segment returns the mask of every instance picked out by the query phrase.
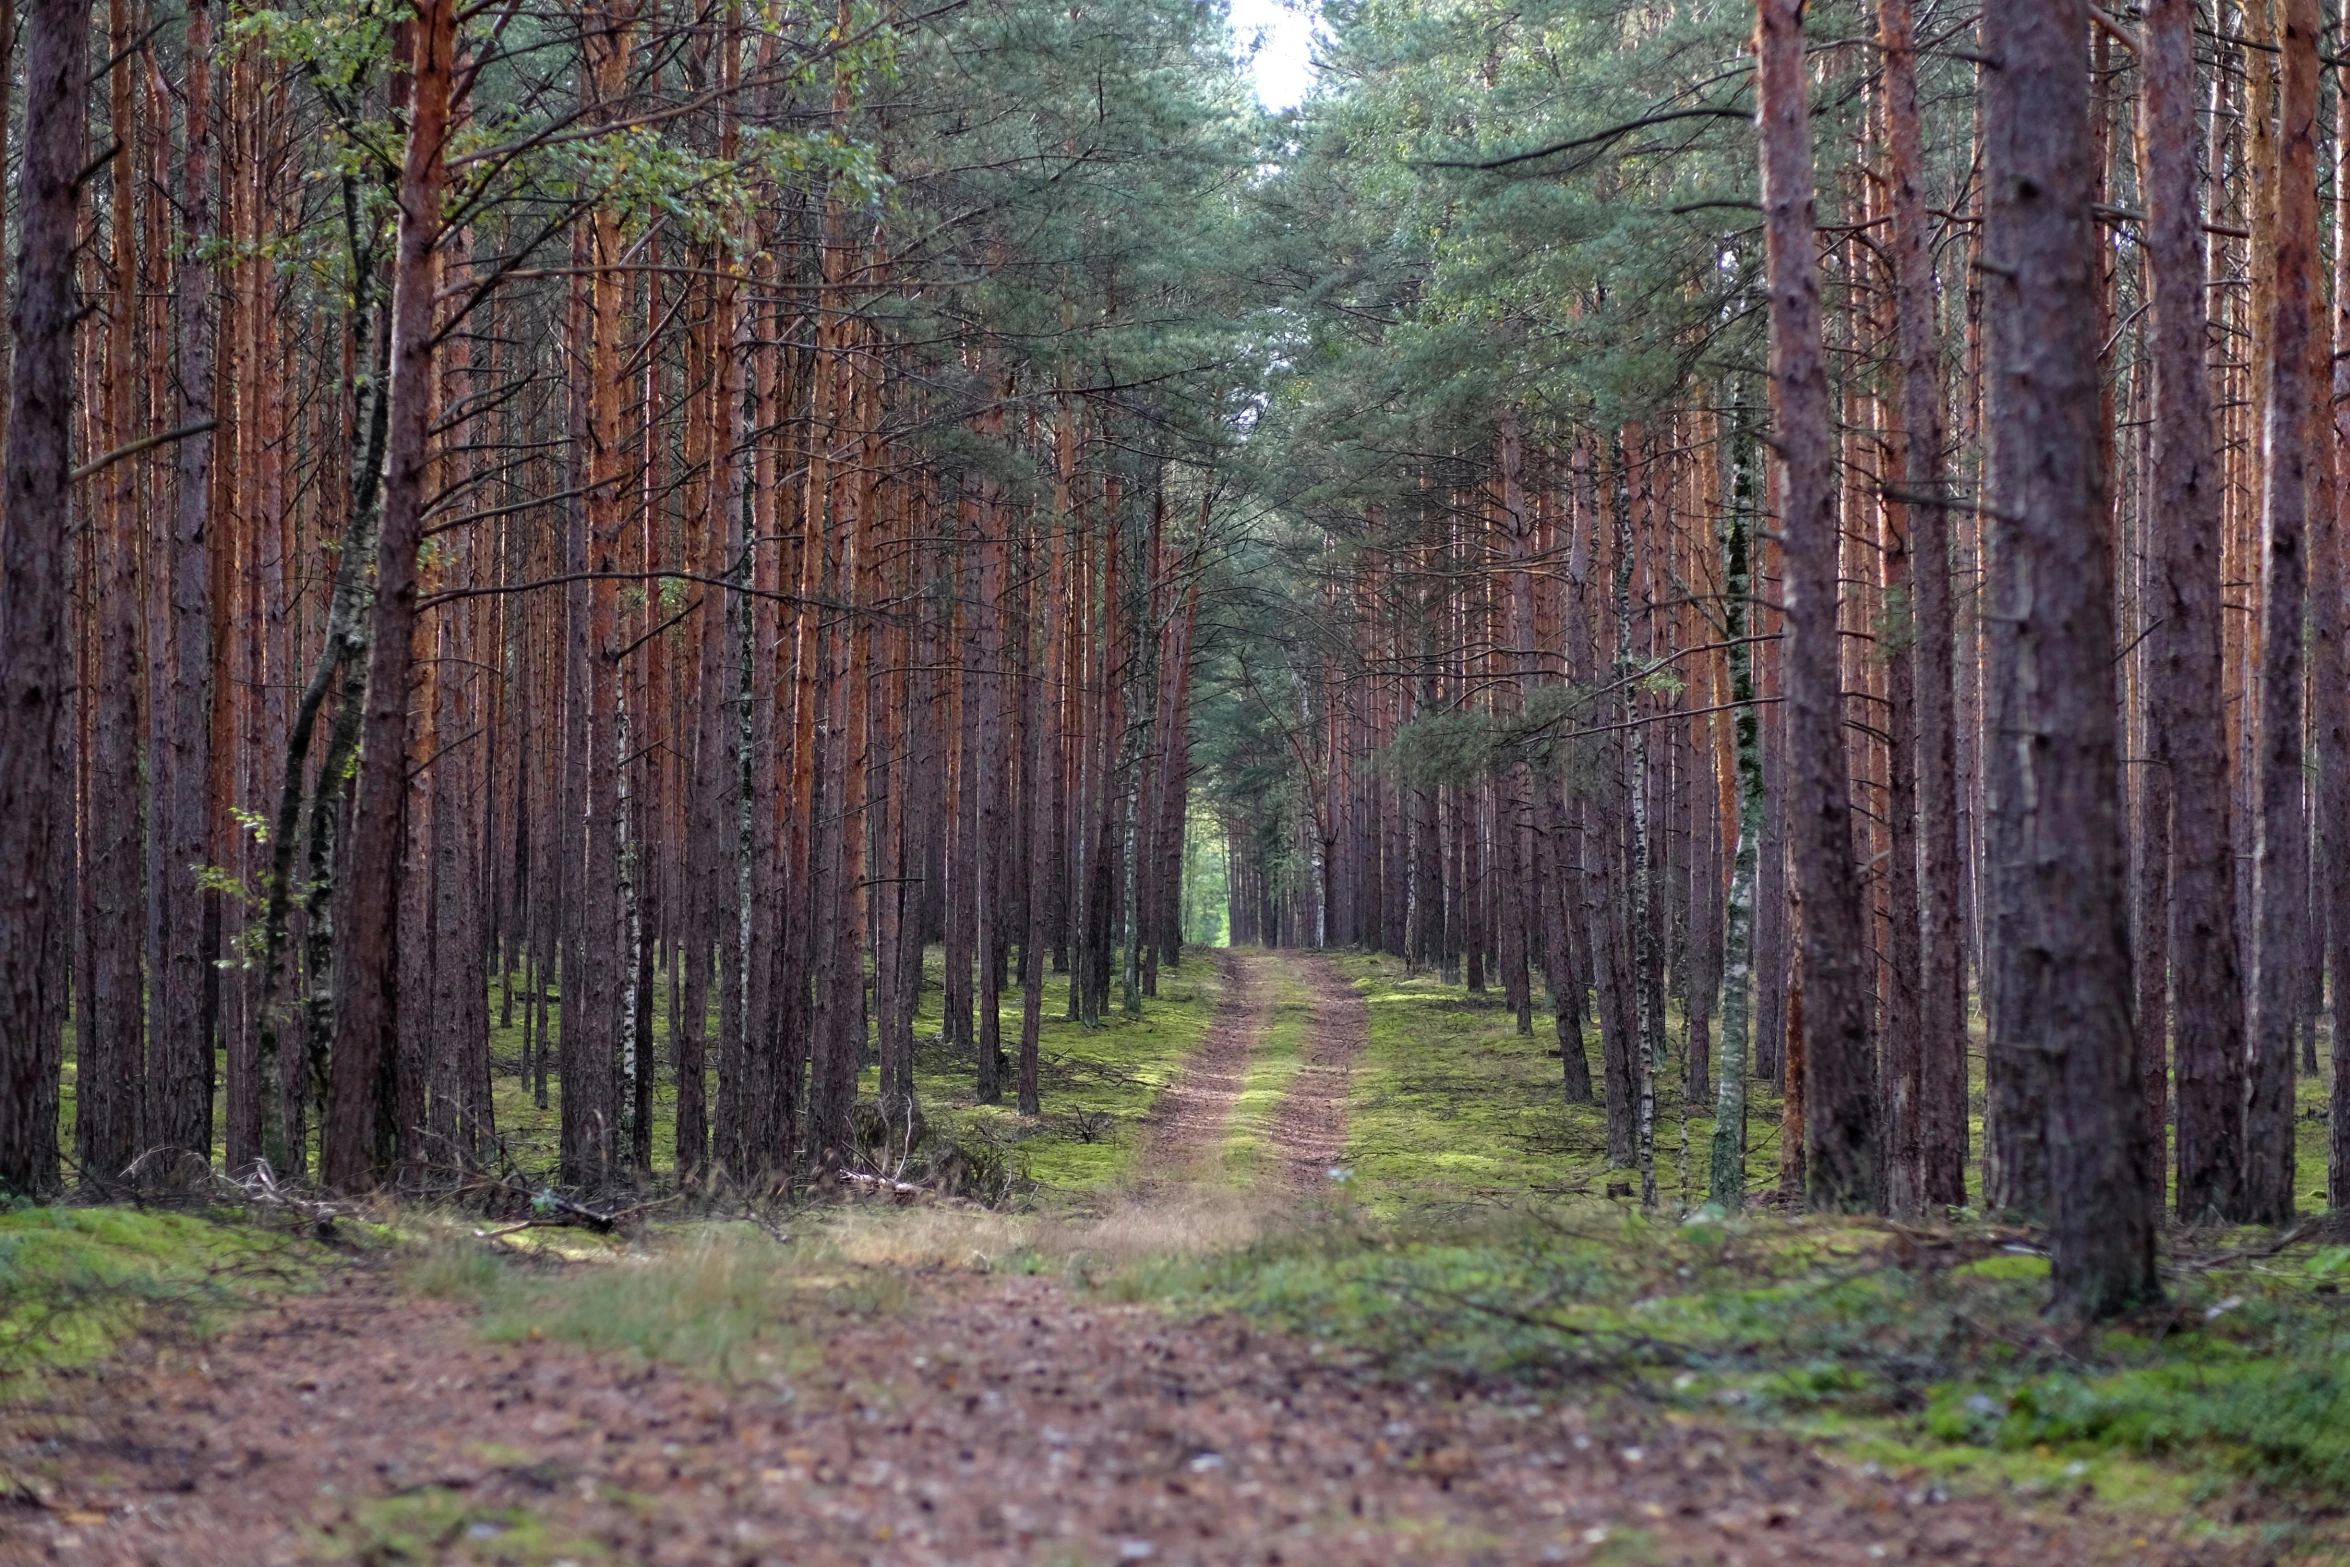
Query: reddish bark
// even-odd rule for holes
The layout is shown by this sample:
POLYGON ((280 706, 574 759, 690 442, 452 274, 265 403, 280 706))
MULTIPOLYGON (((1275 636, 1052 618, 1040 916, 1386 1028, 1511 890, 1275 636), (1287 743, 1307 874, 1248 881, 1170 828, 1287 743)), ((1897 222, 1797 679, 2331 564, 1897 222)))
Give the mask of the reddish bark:
POLYGON ((394 1106, 383 1079, 395 1060, 398 1015, 395 931, 402 893, 410 686, 417 593, 417 560, 426 501, 434 349, 433 320, 452 95, 456 12, 451 0, 423 0, 412 28, 411 86, 389 325, 391 367, 375 604, 350 863, 350 921, 339 963, 332 1079, 323 1136, 322 1176, 329 1185, 350 1191, 375 1185, 388 1174, 395 1141, 385 1119, 394 1106))
POLYGON ((1860 891, 1852 857, 1851 811, 1845 767, 1840 685, 1838 532, 1829 403, 1815 250, 1813 176, 1801 0, 1758 0, 1757 80, 1771 305, 1771 379, 1777 448, 1782 466, 1782 527, 1786 538, 1787 670, 1791 857, 1804 914, 1800 935, 1806 987, 1805 1050, 1809 1202, 1816 1208, 1861 1212, 1878 1206, 1877 1119, 1860 891))
POLYGON ((18 250, 9 335, 13 350, 5 476, 6 550, 0 554, 0 913, 0 1189, 43 1196, 58 1186, 57 1112, 64 973, 52 958, 62 929, 58 847, 72 818, 53 763, 67 722, 67 583, 75 322, 78 318, 73 275, 89 17, 86 0, 31 0, 26 9, 24 133, 17 180, 18 250))

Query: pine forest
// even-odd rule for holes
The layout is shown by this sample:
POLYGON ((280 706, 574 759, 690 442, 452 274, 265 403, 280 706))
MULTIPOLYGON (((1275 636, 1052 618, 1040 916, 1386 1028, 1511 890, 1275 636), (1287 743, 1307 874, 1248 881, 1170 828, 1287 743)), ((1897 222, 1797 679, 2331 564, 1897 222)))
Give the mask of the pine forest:
POLYGON ((2350 0, 0 0, 0 385, 0 1561, 486 1563, 2350 1562, 2350 342, 2350 0))

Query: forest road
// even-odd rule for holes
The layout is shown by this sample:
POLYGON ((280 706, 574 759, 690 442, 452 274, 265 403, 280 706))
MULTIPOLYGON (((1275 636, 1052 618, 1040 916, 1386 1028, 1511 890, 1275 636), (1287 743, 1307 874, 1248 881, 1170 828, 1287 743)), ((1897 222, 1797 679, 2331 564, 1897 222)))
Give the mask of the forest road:
POLYGON ((1987 1497, 1928 1502, 1922 1481, 1868 1475, 1771 1433, 1615 1417, 1506 1388, 1430 1391, 1231 1317, 1181 1323, 1154 1306, 1109 1303, 1043 1278, 915 1273, 902 1304, 824 1323, 819 1355, 786 1378, 722 1386, 562 1343, 482 1341, 463 1306, 401 1294, 383 1270, 353 1270, 327 1291, 262 1312, 175 1365, 109 1376, 76 1420, 10 1423, 3 1454, 13 1475, 38 1475, 40 1504, 0 1503, 0 1563, 231 1567, 323 1562, 701 1567, 1105 1567, 1121 1563, 1351 1567, 1396 1564, 1941 1562, 1996 1567, 2223 1561, 2051 1505, 2032 1516, 1987 1497))
MULTIPOLYGON (((324 1562, 699 1567, 1075 1567, 1118 1564, 1513 1567, 1534 1563, 1969 1564, 2214 1563, 2232 1559, 2054 1499, 2027 1512, 2011 1499, 1944 1495, 1926 1478, 1866 1472, 1776 1433, 1663 1414, 1631 1401, 1588 1403, 1592 1389, 1432 1385, 1231 1315, 1189 1321, 1046 1278, 932 1265, 899 1267, 894 1290, 794 1319, 783 1374, 718 1383, 556 1340, 486 1341, 466 1304, 416 1296, 386 1267, 365 1265, 237 1321, 215 1339, 73 1384, 52 1408, 0 1410, 0 1563, 231 1567, 324 1562)), ((1345 1074, 1363 1042, 1363 1000, 1327 959, 1253 952, 1227 955, 1226 1006, 1152 1118, 1145 1149, 1167 1180, 1137 1195, 1174 1201, 1216 1148, 1266 1023, 1279 963, 1311 988, 1306 1058, 1278 1115, 1278 1164, 1290 1181, 1322 1181, 1344 1134, 1345 1074)))

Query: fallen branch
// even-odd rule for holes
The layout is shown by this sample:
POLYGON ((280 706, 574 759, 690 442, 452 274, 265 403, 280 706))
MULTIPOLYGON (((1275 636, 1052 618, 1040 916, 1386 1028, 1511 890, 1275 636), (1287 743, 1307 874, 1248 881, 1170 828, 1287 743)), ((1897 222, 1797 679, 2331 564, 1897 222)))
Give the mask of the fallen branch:
POLYGON ((902 1201, 910 1201, 927 1194, 926 1189, 914 1183, 883 1176, 844 1170, 838 1173, 838 1179, 844 1184, 866 1190, 889 1193, 902 1201))
POLYGON ((564 1196, 551 1187, 532 1188, 508 1177, 477 1177, 474 1189, 497 1192, 526 1201, 543 1222, 571 1222, 600 1234, 609 1234, 624 1220, 651 1205, 610 1212, 602 1211, 564 1196))
POLYGON ((257 1160, 249 1176, 238 1178, 215 1172, 215 1182, 242 1200, 256 1206, 292 1213, 308 1221, 322 1238, 330 1234, 337 1220, 352 1211, 341 1205, 299 1196, 289 1192, 280 1184, 266 1159, 257 1160))
POLYGON ((2273 1257, 2304 1239, 2312 1237, 2313 1226, 2306 1221, 2294 1225, 2265 1245, 2233 1249, 2204 1257, 2179 1259, 2169 1265, 2174 1275, 2205 1272, 2235 1263, 2252 1261, 2273 1257))

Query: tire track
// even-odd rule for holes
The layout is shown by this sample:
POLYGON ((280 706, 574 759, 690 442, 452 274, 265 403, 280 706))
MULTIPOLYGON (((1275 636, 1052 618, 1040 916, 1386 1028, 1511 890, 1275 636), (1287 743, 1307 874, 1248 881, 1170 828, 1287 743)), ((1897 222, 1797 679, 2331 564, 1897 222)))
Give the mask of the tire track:
POLYGON ((1295 963, 1312 993, 1304 1060, 1277 1109, 1274 1128, 1275 1152, 1283 1183, 1298 1192, 1326 1192, 1331 1182, 1330 1171, 1342 1158, 1347 1133, 1347 1102, 1353 1066, 1368 1039, 1367 1000, 1330 958, 1317 954, 1297 954, 1295 963))
POLYGON ((1268 958, 1224 948, 1215 957, 1224 989, 1206 1035, 1184 1061, 1176 1078, 1160 1093, 1145 1116, 1145 1137, 1137 1172, 1144 1185, 1197 1177, 1201 1163, 1220 1150, 1233 1106, 1239 1097, 1251 1058, 1265 1030, 1272 1006, 1263 968, 1268 958))

